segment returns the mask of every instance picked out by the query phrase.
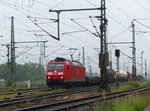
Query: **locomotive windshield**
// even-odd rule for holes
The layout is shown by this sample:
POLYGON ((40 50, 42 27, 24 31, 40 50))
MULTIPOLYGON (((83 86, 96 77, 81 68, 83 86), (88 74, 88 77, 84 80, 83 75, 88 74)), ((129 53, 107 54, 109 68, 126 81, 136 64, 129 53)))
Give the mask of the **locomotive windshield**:
POLYGON ((63 64, 49 64, 48 67, 49 70, 63 70, 64 66, 63 64))

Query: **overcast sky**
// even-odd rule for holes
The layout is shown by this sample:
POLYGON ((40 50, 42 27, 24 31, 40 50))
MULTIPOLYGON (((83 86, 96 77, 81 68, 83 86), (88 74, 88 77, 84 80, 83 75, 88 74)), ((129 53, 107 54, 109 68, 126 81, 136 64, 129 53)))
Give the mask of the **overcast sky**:
MULTIPOLYGON (((89 15, 90 16, 100 16, 100 11, 94 11, 72 12, 60 12, 60 41, 55 40, 49 36, 47 34, 34 24, 35 23, 49 33, 57 37, 57 25, 55 21, 57 14, 49 11, 49 9, 56 10, 62 9, 87 8, 93 8, 100 7, 100 0, 0 0, 0 33, 3 37, 0 38, 0 57, 1 61, 0 63, 6 63, 7 61, 6 52, 7 54, 7 48, 1 45, 4 44, 10 43, 10 17, 14 15, 15 40, 16 42, 25 41, 32 41, 49 40, 46 44, 46 57, 43 61, 44 65, 47 61, 54 58, 58 56, 63 57, 70 59, 70 53, 69 48, 77 48, 74 54, 74 59, 78 59, 79 52, 80 54, 80 61, 82 61, 82 47, 85 47, 86 61, 86 66, 90 62, 91 66, 98 67, 98 54, 99 50, 95 50, 100 47, 100 39, 93 34, 97 31, 93 28, 94 24, 99 32, 100 21, 95 18, 90 19, 89 15), (89 61, 89 56, 91 61, 89 61)), ((150 64, 149 54, 150 56, 150 32, 150 10, 149 8, 150 4, 150 0, 106 0, 106 11, 108 22, 108 42, 132 42, 131 21, 136 18, 135 24, 136 36, 136 50, 137 64, 137 70, 140 74, 140 69, 141 59, 141 52, 144 51, 144 60, 147 59, 147 63, 150 64)), ((16 63, 32 62, 39 63, 40 51, 40 44, 34 43, 30 44, 16 44, 16 63)), ((127 69, 131 70, 131 60, 128 56, 132 57, 132 53, 131 44, 126 44, 118 45, 114 44, 108 47, 112 50, 113 66, 115 68, 116 60, 114 53, 116 48, 120 49, 124 54, 121 54, 120 61, 120 67, 122 70, 127 69)), ((97 68, 93 68, 93 71, 97 71, 97 68)))

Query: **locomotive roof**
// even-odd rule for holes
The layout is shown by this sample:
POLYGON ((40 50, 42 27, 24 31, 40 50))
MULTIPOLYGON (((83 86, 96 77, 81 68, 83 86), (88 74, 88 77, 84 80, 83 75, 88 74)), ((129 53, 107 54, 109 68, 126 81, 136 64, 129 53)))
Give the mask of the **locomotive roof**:
POLYGON ((67 61, 67 59, 59 57, 57 57, 52 61, 56 62, 60 62, 67 61))
POLYGON ((50 61, 51 62, 63 62, 68 61, 70 64, 82 66, 82 65, 83 64, 78 61, 71 61, 67 59, 60 57, 56 57, 55 59, 50 61))

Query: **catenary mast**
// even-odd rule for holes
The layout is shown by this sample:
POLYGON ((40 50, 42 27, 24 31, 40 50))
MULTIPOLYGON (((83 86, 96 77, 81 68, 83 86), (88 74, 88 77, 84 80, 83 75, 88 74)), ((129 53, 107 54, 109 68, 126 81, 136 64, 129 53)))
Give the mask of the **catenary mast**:
POLYGON ((12 15, 11 20, 11 61, 10 65, 11 69, 11 80, 13 87, 15 85, 16 81, 16 69, 15 56, 15 44, 14 31, 14 18, 12 15))
POLYGON ((108 22, 106 18, 106 7, 105 0, 101 0, 101 18, 99 19, 101 19, 100 23, 101 21, 100 28, 100 48, 101 46, 99 57, 99 66, 101 69, 100 71, 101 75, 101 79, 100 88, 108 88, 107 83, 107 73, 108 57, 107 45, 106 40, 107 42, 106 35, 106 30, 107 22, 108 22))

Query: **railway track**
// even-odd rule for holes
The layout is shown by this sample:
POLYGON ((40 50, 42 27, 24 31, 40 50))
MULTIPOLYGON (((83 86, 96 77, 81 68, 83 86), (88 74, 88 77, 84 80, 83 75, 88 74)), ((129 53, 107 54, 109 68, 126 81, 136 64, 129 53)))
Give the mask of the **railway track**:
POLYGON ((45 91, 50 90, 53 88, 44 87, 42 88, 32 88, 26 89, 28 88, 24 89, 8 89, 10 88, 6 89, 8 88, 0 89, 0 95, 4 95, 13 94, 17 92, 18 93, 25 93, 39 91, 45 91))
POLYGON ((0 95, 0 103, 4 101, 8 101, 12 99, 16 99, 22 97, 27 97, 33 95, 39 95, 39 93, 44 94, 48 93, 50 91, 54 89, 46 87, 44 88, 37 88, 23 89, 19 89, 9 90, 11 89, 7 90, 4 90, 4 92, 1 92, 0 95))
POLYGON ((71 100, 67 100, 55 102, 47 104, 41 105, 32 106, 32 107, 23 108, 15 110, 13 111, 33 111, 38 110, 38 111, 42 110, 47 111, 61 111, 59 110, 64 111, 62 110, 66 111, 75 107, 80 107, 78 106, 86 105, 90 103, 92 103, 96 101, 100 101, 104 100, 111 99, 124 96, 128 95, 133 93, 140 92, 148 90, 150 90, 150 86, 144 86, 146 87, 142 87, 138 88, 125 91, 112 93, 106 94, 104 92, 103 96, 102 94, 94 96, 87 97, 78 99, 71 100))
POLYGON ((2 109, 6 107, 13 106, 11 105, 16 105, 21 103, 22 104, 27 102, 31 102, 35 101, 35 102, 39 100, 45 99, 49 99, 47 100, 52 101, 57 98, 61 96, 70 94, 83 93, 92 92, 97 90, 98 88, 98 86, 94 86, 96 87, 88 87, 84 88, 72 89, 65 91, 56 93, 48 94, 33 96, 27 97, 23 97, 12 99, 11 99, 0 101, 0 108, 2 109))

